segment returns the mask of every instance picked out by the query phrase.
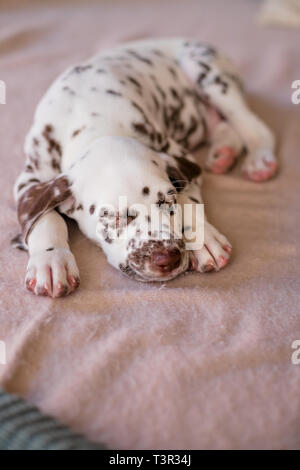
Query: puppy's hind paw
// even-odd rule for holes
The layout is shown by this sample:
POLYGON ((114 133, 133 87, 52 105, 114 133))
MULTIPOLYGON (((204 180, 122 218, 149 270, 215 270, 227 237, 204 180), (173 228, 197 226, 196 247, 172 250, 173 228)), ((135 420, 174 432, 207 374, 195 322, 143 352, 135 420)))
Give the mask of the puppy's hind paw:
POLYGON ((245 178, 252 181, 257 182, 261 182, 266 181, 272 178, 276 173, 278 169, 278 164, 276 158, 271 150, 267 149, 260 149, 248 155, 246 158, 242 168, 242 173, 245 178))

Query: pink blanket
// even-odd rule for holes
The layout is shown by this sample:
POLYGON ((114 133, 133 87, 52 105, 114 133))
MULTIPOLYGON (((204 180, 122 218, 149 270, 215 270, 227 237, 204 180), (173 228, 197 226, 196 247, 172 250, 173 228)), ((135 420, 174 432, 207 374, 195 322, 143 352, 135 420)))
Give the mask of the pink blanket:
POLYGON ((94 439, 119 449, 166 448, 243 449, 264 448, 281 449, 300 448, 300 366, 292 363, 292 342, 300 339, 300 252, 299 248, 300 106, 291 102, 291 83, 300 77, 300 32, 281 29, 263 29, 255 24, 257 2, 243 0, 211 1, 187 0, 180 2, 171 0, 98 2, 42 2, 12 2, 0 2, 0 79, 6 82, 6 104, 0 104, 1 173, 1 261, 0 340, 6 341, 7 365, 0 365, 0 385, 9 391, 22 395, 45 411, 94 439), (9 239, 18 232, 12 186, 23 165, 23 141, 39 99, 53 79, 69 65, 113 44, 138 38, 191 35, 221 47, 239 66, 246 83, 252 107, 276 130, 281 167, 279 176, 269 183, 257 184, 242 180, 237 169, 227 176, 205 176, 204 192, 207 213, 213 223, 228 236, 234 247, 232 262, 223 272, 210 274, 186 274, 164 285, 139 283, 127 279, 107 264, 103 254, 71 224, 71 245, 81 272, 82 285, 77 293, 67 298, 55 300, 35 297, 24 290, 23 281, 27 255, 9 247, 9 239))

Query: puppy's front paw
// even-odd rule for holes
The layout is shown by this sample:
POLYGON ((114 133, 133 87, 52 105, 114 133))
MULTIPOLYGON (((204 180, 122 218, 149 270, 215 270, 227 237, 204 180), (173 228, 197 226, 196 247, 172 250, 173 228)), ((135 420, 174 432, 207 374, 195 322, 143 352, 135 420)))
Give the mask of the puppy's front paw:
POLYGON ((46 250, 37 252, 31 255, 28 262, 25 280, 25 284, 27 289, 37 295, 53 297, 61 297, 69 294, 75 290, 79 285, 80 281, 79 276, 79 271, 74 257, 70 250, 63 248, 49 248, 46 250))
POLYGON ((220 233, 210 224, 206 222, 204 229, 204 244, 202 249, 191 252, 190 261, 191 269, 200 272, 218 271, 227 265, 232 251, 232 247, 226 237, 220 233))

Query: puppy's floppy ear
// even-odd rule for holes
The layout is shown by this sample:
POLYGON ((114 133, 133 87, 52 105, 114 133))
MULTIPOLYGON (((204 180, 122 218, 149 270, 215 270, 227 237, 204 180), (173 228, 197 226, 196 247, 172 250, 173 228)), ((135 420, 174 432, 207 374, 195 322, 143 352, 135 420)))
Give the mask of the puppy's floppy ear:
POLYGON ((61 175, 49 181, 30 185, 28 189, 24 190, 20 196, 19 195, 17 206, 18 218, 21 228, 24 241, 26 243, 28 235, 34 224, 38 219, 42 215, 57 207, 63 202, 72 197, 72 193, 70 187, 70 183, 68 179, 65 175, 61 175))

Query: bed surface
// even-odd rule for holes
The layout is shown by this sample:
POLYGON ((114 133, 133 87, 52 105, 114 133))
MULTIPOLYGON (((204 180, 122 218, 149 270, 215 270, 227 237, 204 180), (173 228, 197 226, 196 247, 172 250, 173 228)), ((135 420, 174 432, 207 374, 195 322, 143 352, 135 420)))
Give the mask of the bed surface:
POLYGON ((31 2, 13 2, 14 8, 0 0, 0 78, 7 84, 7 104, 0 105, 1 201, 0 340, 6 340, 8 364, 0 366, 0 386, 11 392, 17 393, 90 438, 119 449, 200 448, 211 449, 300 448, 300 367, 291 363, 292 342, 300 338, 300 219, 299 215, 300 157, 300 106, 291 103, 291 83, 300 77, 300 31, 256 26, 257 1, 226 0, 226 8, 221 8, 219 0, 178 2, 170 0, 150 1, 125 0, 116 2, 80 3, 46 3, 34 6, 31 2), (39 99, 56 76, 68 66, 105 48, 124 41, 154 36, 194 36, 219 47, 238 64, 245 82, 251 105, 277 133, 281 169, 278 178, 265 184, 256 184, 242 180, 237 169, 225 176, 206 175, 203 191, 208 217, 232 242, 234 249, 231 264, 218 274, 186 274, 164 285, 138 283, 127 279, 108 265, 102 252, 80 234, 75 225, 70 224, 72 249, 81 273, 81 288, 75 295, 59 300, 35 297, 24 290, 23 283, 27 255, 9 246, 9 241, 18 232, 12 186, 23 165, 23 142, 39 99))

